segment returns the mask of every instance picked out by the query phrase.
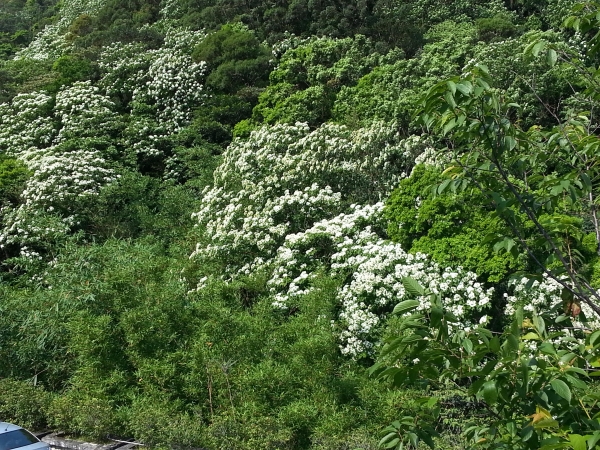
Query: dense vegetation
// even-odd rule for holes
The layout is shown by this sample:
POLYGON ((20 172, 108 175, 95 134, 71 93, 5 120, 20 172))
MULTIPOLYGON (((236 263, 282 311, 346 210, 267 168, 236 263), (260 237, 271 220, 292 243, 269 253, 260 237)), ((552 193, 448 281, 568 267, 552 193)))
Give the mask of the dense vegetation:
POLYGON ((243 0, 4 0, 0 6, 0 419, 35 428, 54 428, 85 438, 132 437, 154 448, 273 449, 477 448, 590 450, 600 445, 600 359, 600 256, 598 103, 600 99, 600 5, 562 0, 463 0, 449 3, 425 0, 243 0))

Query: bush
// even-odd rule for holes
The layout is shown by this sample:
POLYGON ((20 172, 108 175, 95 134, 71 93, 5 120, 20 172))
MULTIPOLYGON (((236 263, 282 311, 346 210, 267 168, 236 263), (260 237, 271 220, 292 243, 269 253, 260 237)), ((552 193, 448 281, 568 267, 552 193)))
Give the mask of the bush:
POLYGON ((482 18, 477 20, 476 23, 479 39, 488 42, 495 41, 514 36, 517 30, 515 25, 511 22, 510 18, 502 14, 500 14, 490 18, 482 18))
POLYGON ((51 426, 60 430, 97 441, 105 441, 109 435, 117 433, 117 427, 116 412, 110 400, 106 398, 77 390, 69 390, 65 394, 55 397, 49 408, 49 421, 51 426))
POLYGON ((8 378, 0 379, 0 416, 3 421, 14 423, 29 429, 40 430, 46 428, 48 420, 47 410, 53 396, 41 386, 34 385, 30 382, 22 381, 8 378))
POLYGON ((26 166, 20 161, 14 158, 7 157, 3 154, 0 154, 0 205, 7 201, 13 204, 17 202, 25 186, 26 182, 30 175, 30 173, 26 166))
POLYGON ((195 414, 183 412, 177 407, 181 406, 177 401, 157 395, 149 395, 136 398, 129 410, 128 431, 133 434, 136 440, 153 447, 172 448, 188 448, 204 446, 206 441, 206 428, 201 416, 195 414))

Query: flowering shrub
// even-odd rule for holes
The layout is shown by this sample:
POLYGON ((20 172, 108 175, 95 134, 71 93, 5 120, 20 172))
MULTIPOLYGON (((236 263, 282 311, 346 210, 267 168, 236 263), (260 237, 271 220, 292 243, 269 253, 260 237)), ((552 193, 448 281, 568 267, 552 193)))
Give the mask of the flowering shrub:
POLYGON ((19 51, 15 56, 16 59, 23 59, 27 58, 36 60, 55 59, 61 56, 70 48, 71 44, 67 39, 67 32, 68 28, 76 18, 83 14, 92 15, 99 11, 106 0, 62 0, 61 4, 60 17, 56 23, 48 25, 39 33, 27 47, 19 51))
POLYGON ((335 277, 347 280, 336 293, 341 308, 338 319, 342 352, 353 357, 372 353, 381 326, 393 303, 405 295, 401 278, 411 276, 441 295, 445 304, 461 321, 461 327, 467 330, 488 320, 483 313, 490 303, 491 292, 478 283, 476 274, 461 269, 445 269, 421 254, 409 254, 398 244, 387 241, 382 213, 383 205, 375 202, 386 196, 411 167, 416 157, 429 146, 427 141, 413 138, 399 139, 393 126, 376 124, 353 132, 343 126, 327 124, 313 131, 305 124, 267 126, 253 132, 247 141, 234 141, 225 152, 221 166, 214 173, 215 185, 205 190, 201 209, 195 216, 204 229, 207 243, 199 243, 192 257, 213 258, 226 262, 225 275, 231 277, 259 270, 272 271, 268 284, 275 308, 290 308, 295 299, 314 290, 313 282, 323 270, 335 277))
POLYGON ((57 132, 53 117, 51 115, 53 97, 43 92, 35 92, 26 94, 19 94, 9 103, 0 103, 0 151, 4 152, 10 156, 17 156, 32 148, 40 148, 51 144, 57 132))
POLYGON ((206 64, 202 62, 194 63, 190 56, 193 48, 205 37, 205 33, 186 30, 168 29, 165 36, 165 44, 159 49, 147 50, 139 43, 122 44, 118 42, 107 47, 100 57, 99 66, 104 75, 98 84, 110 95, 118 96, 124 101, 131 112, 130 121, 124 133, 125 145, 138 154, 152 157, 165 155, 162 143, 169 135, 179 131, 191 121, 193 108, 200 105, 204 96, 202 81, 206 70, 206 64))
MULTIPOLYGON (((411 315, 400 319, 400 333, 388 339, 382 351, 383 358, 370 369, 371 374, 388 379, 398 386, 425 382, 429 388, 449 382, 478 405, 480 414, 464 427, 464 432, 472 448, 507 449, 571 448, 578 449, 595 448, 600 436, 598 417, 598 397, 589 384, 588 369, 599 366, 600 330, 585 334, 579 341, 571 337, 569 317, 546 312, 542 315, 528 314, 520 307, 515 308, 512 324, 502 333, 493 333, 482 327, 469 331, 451 332, 451 325, 458 321, 444 306, 441 298, 412 279, 404 278, 404 283, 413 295, 421 296, 418 300, 406 300, 398 304, 394 310, 404 313, 416 311, 424 299, 431 304, 431 313, 411 315)), ((421 414, 417 417, 406 416, 387 427, 382 442, 387 448, 403 448, 408 443, 417 446, 421 440, 431 448, 435 448, 432 438, 438 435, 434 428, 439 419, 441 405, 437 397, 423 399, 434 414, 421 414)))
MULTIPOLYGON (((383 238, 382 203, 371 206, 353 206, 351 213, 340 215, 332 219, 320 221, 304 232, 287 236, 273 261, 274 273, 268 284, 274 297, 274 307, 287 308, 294 298, 312 291, 311 281, 315 279, 320 270, 325 269, 335 276, 348 280, 338 290, 337 299, 342 308, 338 318, 342 353, 354 357, 372 353, 380 328, 395 302, 403 299, 407 294, 402 283, 404 277, 414 278, 440 296, 446 308, 460 320, 459 328, 466 330, 487 322, 487 316, 481 314, 490 306, 492 289, 485 290, 477 280, 477 275, 459 268, 445 269, 433 262, 424 254, 408 254, 400 246, 383 238)), ((426 310, 429 305, 423 301, 419 309, 426 310)))
POLYGON ((0 151, 26 160, 31 153, 36 154, 44 149, 73 138, 100 137, 108 137, 118 126, 114 103, 107 97, 101 94, 99 89, 88 81, 76 83, 59 91, 55 100, 44 91, 18 95, 9 103, 0 104, 0 151))
POLYGON ((203 97, 202 86, 200 79, 204 74, 205 66, 204 62, 194 63, 189 55, 172 53, 172 49, 165 48, 158 54, 149 67, 147 73, 147 80, 141 87, 134 90, 132 102, 133 106, 132 111, 134 115, 143 111, 140 104, 153 106, 159 124, 163 124, 169 132, 179 131, 181 126, 188 123, 191 118, 191 107, 198 104, 203 97))
MULTIPOLYGON (((193 48, 205 37, 204 33, 171 29, 167 27, 163 48, 147 50, 140 44, 113 44, 102 53, 99 63, 103 76, 98 87, 89 82, 77 82, 60 90, 54 99, 44 91, 17 95, 11 103, 0 104, 0 150, 23 161, 32 173, 21 196, 22 204, 12 209, 8 207, 2 211, 3 229, 0 233, 1 244, 20 245, 26 250, 35 244, 40 247, 71 230, 83 218, 90 199, 98 194, 101 188, 113 182, 117 176, 102 152, 112 147, 121 136, 123 144, 137 154, 163 157, 169 136, 178 131, 190 121, 192 109, 199 105, 204 95, 201 81, 204 75, 205 63, 193 63, 190 55, 193 48), (131 112, 129 121, 120 136, 123 120, 117 115, 117 106, 109 96, 120 98, 131 112)), ((101 6, 101 1, 91 2, 64 2, 60 21, 42 34, 38 43, 33 42, 31 51, 48 36, 58 36, 73 19, 83 12, 91 13, 101 6)), ((25 52, 21 57, 42 58, 57 56, 65 49, 54 42, 53 52, 35 55, 25 52)))
POLYGON ((0 211, 3 227, 0 233, 0 246, 15 244, 21 246, 21 255, 25 257, 40 257, 39 252, 30 250, 30 246, 39 249, 69 232, 72 227, 78 225, 80 213, 85 210, 90 198, 96 195, 102 187, 116 180, 117 176, 99 152, 87 150, 72 150, 65 146, 56 146, 24 162, 32 173, 22 194, 23 203, 15 208, 5 208, 0 211))
POLYGON ((343 126, 326 124, 312 132, 306 124, 267 126, 253 132, 247 141, 235 140, 223 154, 223 161, 214 174, 214 187, 204 190, 201 210, 195 216, 212 243, 207 246, 199 245, 193 256, 211 256, 228 262, 227 275, 234 276, 241 270, 249 271, 273 257, 286 235, 307 230, 317 221, 333 217, 345 211, 351 203, 367 204, 376 202, 390 191, 411 165, 414 155, 402 145, 393 125, 378 124, 353 132, 343 126))
POLYGON ((152 53, 147 50, 145 45, 138 42, 125 44, 120 42, 115 42, 105 47, 99 57, 98 66, 103 75, 98 84, 105 90, 108 95, 114 96, 118 96, 130 99, 134 90, 142 83, 142 79, 150 64, 152 59, 152 53))
MULTIPOLYGON (((558 306, 562 306, 564 302, 561 296, 563 288, 558 281, 552 279, 545 274, 541 281, 524 278, 517 280, 513 280, 509 283, 513 290, 511 294, 506 293, 505 296, 507 302, 504 313, 508 316, 513 316, 518 308, 522 308, 527 315, 540 315, 558 306)), ((573 318, 573 322, 575 326, 585 329, 600 330, 600 317, 594 313, 587 304, 581 303, 580 307, 586 320, 583 322, 582 317, 577 313, 573 318)))
POLYGON ((0 244, 20 247, 20 255, 28 259, 41 257, 39 251, 66 234, 80 221, 90 199, 98 194, 102 187, 113 182, 118 177, 103 154, 95 148, 97 138, 110 139, 110 135, 118 126, 114 104, 89 82, 78 82, 58 92, 55 100, 44 92, 17 95, 10 104, 0 104, 0 149, 22 161, 31 173, 20 196, 22 203, 14 207, 7 206, 0 212, 0 219, 3 227, 0 231, 0 244))
POLYGON ((63 89, 57 94, 54 111, 60 122, 61 127, 55 140, 56 144, 72 138, 101 137, 107 139, 118 127, 118 116, 114 111, 116 106, 109 98, 101 94, 99 88, 91 85, 90 81, 76 82, 71 86, 63 89))

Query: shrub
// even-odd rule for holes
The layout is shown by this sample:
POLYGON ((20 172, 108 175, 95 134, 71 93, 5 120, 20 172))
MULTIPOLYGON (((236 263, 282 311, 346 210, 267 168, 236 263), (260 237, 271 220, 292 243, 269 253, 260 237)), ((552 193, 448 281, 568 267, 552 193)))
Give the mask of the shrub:
POLYGON ((52 400, 52 394, 48 393, 41 385, 36 386, 30 382, 7 378, 0 378, 0 416, 3 421, 14 423, 26 428, 37 430, 41 430, 47 427, 49 415, 48 412, 49 406, 52 400))
POLYGON ((117 426, 116 413, 111 401, 107 398, 95 395, 86 391, 76 390, 68 390, 67 392, 54 398, 48 409, 49 423, 52 427, 63 431, 94 440, 103 441, 107 439, 108 435, 113 434, 118 430, 117 426))

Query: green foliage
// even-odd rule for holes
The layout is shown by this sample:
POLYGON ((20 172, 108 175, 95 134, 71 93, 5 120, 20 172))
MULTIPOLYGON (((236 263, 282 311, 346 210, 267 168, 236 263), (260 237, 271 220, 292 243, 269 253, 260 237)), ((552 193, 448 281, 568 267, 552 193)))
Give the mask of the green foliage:
MULTIPOLYGON (((454 163, 446 172, 450 177, 436 188, 439 194, 446 189, 461 190, 473 185, 507 226, 509 232, 498 236, 495 247, 518 256, 520 246, 540 270, 561 283, 566 289, 600 314, 599 295, 588 283, 580 269, 584 262, 581 257, 581 221, 573 220, 570 215, 579 211, 579 199, 593 199, 595 195, 595 177, 596 139, 592 139, 577 120, 547 131, 537 127, 525 132, 511 120, 512 111, 520 107, 498 97, 489 85, 490 79, 485 67, 476 67, 469 77, 451 79, 430 89, 425 100, 421 118, 427 126, 432 126, 454 140, 454 163), (569 165, 562 165, 563 157, 572 160, 569 165), (526 230, 532 222, 533 235, 526 230), (568 282, 559 279, 563 273, 568 282)), ((544 46, 532 45, 534 53, 544 46)), ((556 55, 553 49, 548 49, 548 56, 556 55)))
POLYGON ((519 118, 523 129, 538 125, 550 127, 555 126, 561 115, 565 113, 574 100, 570 97, 578 98, 576 92, 583 89, 585 82, 580 72, 573 65, 549 65, 543 55, 532 55, 530 51, 533 42, 542 41, 554 46, 557 51, 568 53, 581 46, 585 46, 584 42, 571 43, 565 42, 562 34, 550 30, 545 32, 531 31, 517 37, 507 38, 497 41, 478 43, 472 50, 472 58, 464 68, 463 74, 477 65, 485 66, 493 79, 495 87, 504 91, 507 98, 518 99, 520 108, 512 110, 512 114, 519 118))
POLYGON ((87 59, 81 57, 66 55, 57 59, 52 66, 52 70, 57 73, 57 76, 51 91, 58 91, 61 87, 70 85, 76 81, 84 81, 89 79, 93 72, 91 62, 87 59))
POLYGON ((102 441, 106 440, 108 436, 118 430, 115 420, 115 410, 110 401, 105 398, 100 398, 85 393, 73 391, 67 391, 67 392, 55 398, 48 409, 49 421, 51 426, 65 431, 72 434, 96 441, 102 441))
POLYGON ((39 430, 44 429, 47 425, 49 404, 52 400, 52 394, 48 392, 40 385, 35 385, 29 381, 24 381, 8 378, 0 378, 0 390, 2 393, 0 397, 0 415, 3 421, 14 423, 29 429, 39 430))
POLYGON ((248 30, 230 25, 223 27, 218 31, 208 35, 195 49, 192 55, 195 61, 206 61, 210 72, 206 81, 206 85, 220 92, 235 93, 248 86, 263 87, 268 80, 270 53, 269 49, 260 43, 254 34, 248 30))
POLYGON ((181 158, 190 162, 185 165, 189 167, 187 175, 194 178, 198 184, 197 188, 178 185, 168 182, 161 182, 157 179, 134 172, 125 172, 116 183, 103 190, 95 204, 95 209, 90 211, 88 220, 84 225, 89 234, 102 240, 111 237, 124 238, 135 238, 146 235, 153 235, 160 239, 167 246, 183 238, 192 223, 191 214, 194 210, 196 190, 203 187, 211 170, 210 157, 200 149, 192 149, 181 150, 181 158), (205 179, 204 183, 200 182, 201 176, 205 179))
POLYGON ((40 29, 47 23, 49 18, 55 13, 58 0, 39 0, 35 1, 15 0, 5 0, 0 7, 0 59, 7 59, 12 56, 21 48, 30 43, 35 31, 40 29))
MULTIPOLYGON (((571 4, 568 0, 460 1, 207 0, 3 0, 0 9, 0 99, 4 104, 0 188, 3 245, 0 257, 0 417, 34 428, 53 427, 87 439, 104 440, 108 434, 132 437, 154 448, 375 450, 382 423, 393 423, 384 433, 383 447, 436 445, 443 449, 458 450, 481 438, 479 448, 533 448, 554 433, 553 448, 592 448, 597 431, 597 391, 579 369, 597 370, 598 332, 564 331, 563 326, 592 326, 594 320, 531 316, 495 338, 481 328, 459 327, 437 299, 418 316, 385 318, 393 297, 424 294, 416 283, 400 283, 399 271, 410 270, 454 290, 456 311, 482 278, 499 291, 512 271, 530 268, 535 257, 560 280, 561 265, 552 244, 565 254, 575 279, 600 285, 595 218, 597 187, 597 56, 586 51, 584 39, 595 34, 597 5, 582 7, 576 34, 557 30, 571 4), (456 160, 447 172, 419 165, 387 201, 390 243, 380 223, 360 217, 408 172, 421 152, 423 162, 456 160), (358 340, 374 324, 372 353, 359 362, 340 352, 340 316, 358 340), (380 335, 391 342, 379 361, 402 390, 365 377, 363 364, 377 352, 380 335), (439 86, 437 82, 485 62, 496 80, 496 90, 467 76, 439 86), (495 182, 498 168, 507 168, 512 186, 523 191, 533 219, 495 182), (465 270, 426 271, 435 263, 403 252, 425 252, 441 265, 461 265, 465 270), (225 279, 227 269, 265 255, 233 280, 225 279), (277 123, 308 122, 288 134, 260 127, 277 123), (439 127, 425 138, 420 115, 425 110, 439 127), (191 215, 215 201, 210 226, 191 215), (522 241, 506 232, 505 214, 523 235, 522 241), (471 169, 483 171, 470 179, 485 187, 482 192, 464 180, 471 169), (220 241, 235 249, 214 258, 220 241), (519 98, 522 108, 505 106, 507 97, 519 98), (286 304, 278 288, 297 293, 286 304), (424 110, 419 110, 423 93, 433 85, 424 110), (537 221, 551 239, 536 237, 537 221), (355 213, 331 217, 347 206, 355 213), (499 164, 481 166, 489 155, 499 164), (188 259, 195 247, 204 257, 188 259), (458 432, 473 421, 466 436, 458 432)), ((548 302, 561 294, 555 285, 519 295, 527 280, 510 285, 505 302, 547 312, 548 302)), ((565 293, 565 307, 574 315, 586 306, 565 293)), ((413 300, 398 305, 396 312, 412 312, 413 300)))
POLYGON ((251 132, 257 128, 258 124, 254 123, 249 119, 244 119, 236 124, 233 130, 233 137, 246 138, 250 137, 251 132))
POLYGON ((337 93, 343 85, 353 85, 359 78, 369 72, 372 68, 386 60, 376 53, 372 53, 372 42, 363 36, 359 35, 352 38, 339 39, 325 38, 311 38, 287 49, 280 58, 279 65, 270 73, 270 84, 260 96, 258 105, 254 108, 253 119, 260 123, 294 123, 298 121, 306 122, 311 125, 316 125, 324 122, 330 118, 333 104, 337 93))
POLYGON ((482 18, 477 20, 476 23, 479 39, 486 42, 508 38, 515 35, 517 30, 515 25, 512 22, 510 16, 504 15, 497 15, 490 18, 482 18))
POLYGON ((357 85, 349 84, 342 87, 333 106, 333 119, 338 122, 353 124, 363 124, 375 120, 398 120, 402 130, 407 134, 419 130, 419 126, 415 122, 414 113, 418 106, 424 90, 436 83, 441 78, 447 77, 460 71, 472 54, 473 46, 477 40, 477 30, 473 24, 447 21, 432 27, 425 36, 427 41, 418 56, 407 60, 403 59, 402 53, 391 52, 371 72, 359 79, 357 85))
MULTIPOLYGON (((414 314, 401 320, 401 334, 388 340, 381 354, 385 359, 371 368, 370 372, 379 378, 391 380, 395 385, 432 384, 447 381, 455 384, 474 400, 479 402, 484 423, 466 424, 464 430, 472 448, 534 449, 571 448, 593 448, 600 439, 600 413, 597 394, 588 390, 589 375, 586 369, 599 364, 600 330, 583 336, 579 344, 574 344, 569 318, 553 311, 543 315, 524 316, 522 309, 517 310, 512 324, 502 335, 495 335, 483 328, 477 328, 469 332, 451 332, 452 324, 457 321, 450 312, 445 311, 438 296, 427 291, 427 296, 432 306, 430 315, 414 314)), ((407 417, 391 425, 389 434, 382 440, 391 448, 404 448, 423 440, 432 449, 433 426, 436 418, 442 413, 437 397, 426 399, 427 405, 435 408, 431 416, 407 417)))
POLYGON ((399 188, 390 195, 385 212, 388 222, 388 235, 408 250, 428 254, 437 262, 444 266, 461 266, 476 273, 485 280, 492 282, 499 282, 516 271, 524 268, 524 260, 518 261, 506 253, 502 254, 494 252, 490 244, 486 244, 486 238, 491 234, 500 234, 504 228, 504 223, 489 210, 476 206, 484 201, 480 193, 472 192, 446 193, 442 195, 432 194, 431 189, 443 181, 441 170, 433 166, 420 165, 415 167, 410 177, 401 181, 399 188))
POLYGON ((1 67, 4 79, 0 91, 3 101, 10 99, 17 93, 28 93, 47 89, 55 85, 57 73, 52 71, 52 61, 41 61, 26 59, 2 61, 1 67))
POLYGON ((0 153, 0 203, 10 202, 14 204, 18 202, 21 193, 30 174, 27 168, 23 163, 16 159, 7 157, 0 153))
POLYGON ((202 417, 197 414, 182 412, 180 402, 176 402, 158 393, 148 396, 139 396, 134 399, 128 413, 128 422, 127 426, 128 432, 142 442, 150 446, 168 448, 175 443, 183 448, 196 448, 206 445, 206 429, 202 417))
POLYGON ((124 2, 117 0, 107 0, 102 2, 100 9, 97 13, 90 17, 78 16, 71 25, 69 39, 73 40, 75 45, 80 48, 89 48, 100 47, 115 42, 128 42, 143 41, 150 45, 161 43, 161 36, 150 28, 144 28, 143 25, 154 23, 158 18, 160 0, 145 1, 135 0, 124 2))
POLYGON ((203 105, 195 110, 194 119, 188 128, 192 132, 197 133, 202 139, 212 143, 219 144, 221 149, 226 147, 231 141, 233 136, 233 129, 236 124, 250 117, 252 113, 252 108, 256 100, 251 92, 248 96, 246 90, 242 90, 238 95, 218 94, 214 94, 207 98, 203 105))

